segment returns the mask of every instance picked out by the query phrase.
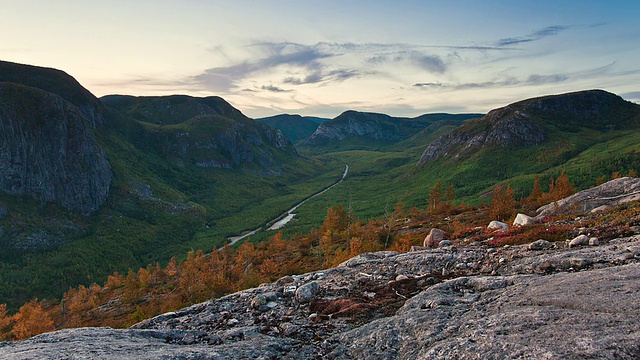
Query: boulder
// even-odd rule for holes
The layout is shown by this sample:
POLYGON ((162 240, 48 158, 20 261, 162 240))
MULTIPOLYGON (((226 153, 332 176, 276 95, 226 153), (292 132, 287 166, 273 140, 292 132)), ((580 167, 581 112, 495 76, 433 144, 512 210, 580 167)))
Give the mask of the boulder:
POLYGON ((442 230, 435 228, 433 228, 427 236, 424 241, 423 246, 427 247, 434 248, 438 247, 441 241, 444 240, 444 236, 445 232, 442 230))
POLYGON ((596 237, 591 237, 589 240, 588 244, 591 246, 596 246, 600 245, 599 239, 596 237))
POLYGON ((448 240, 443 240, 439 242, 439 247, 444 247, 452 245, 452 241, 448 240))
POLYGON ((536 219, 525 214, 519 213, 518 213, 513 223, 514 226, 527 226, 532 225, 536 223, 536 219))
POLYGON ((529 244, 528 247, 529 250, 540 250, 549 249, 554 247, 554 244, 548 241, 541 239, 529 244))
POLYGON ((569 246, 570 248, 589 244, 589 242, 590 238, 588 236, 584 235, 580 235, 576 237, 569 242, 569 246))
POLYGON ((487 227, 488 230, 501 231, 507 231, 508 229, 508 225, 505 223, 498 221, 491 221, 487 227))

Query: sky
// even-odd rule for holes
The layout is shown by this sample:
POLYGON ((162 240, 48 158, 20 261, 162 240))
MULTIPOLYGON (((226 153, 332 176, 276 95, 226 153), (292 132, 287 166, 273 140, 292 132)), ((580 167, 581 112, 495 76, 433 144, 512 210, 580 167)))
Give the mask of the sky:
POLYGON ((54 1, 0 0, 0 60, 57 68, 67 72, 98 97, 110 94, 221 96, 251 118, 287 113, 332 118, 347 110, 378 112, 396 116, 415 116, 432 112, 483 112, 531 97, 590 89, 605 89, 640 104, 640 1, 544 0, 452 0, 432 1, 236 0, 232 1, 172 0, 60 0, 54 1))

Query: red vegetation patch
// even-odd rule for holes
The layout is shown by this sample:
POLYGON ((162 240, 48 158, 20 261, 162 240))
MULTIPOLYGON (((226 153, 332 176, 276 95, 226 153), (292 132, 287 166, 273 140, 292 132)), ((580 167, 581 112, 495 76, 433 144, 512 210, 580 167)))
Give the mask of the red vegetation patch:
POLYGON ((310 303, 310 311, 317 313, 320 319, 343 317, 349 317, 351 321, 358 322, 368 322, 376 318, 384 317, 393 315, 404 303, 409 298, 415 295, 426 288, 441 281, 434 277, 428 276, 412 278, 396 281, 392 281, 385 285, 380 285, 373 282, 367 282, 362 284, 357 291, 353 291, 348 297, 333 299, 316 299, 310 303))

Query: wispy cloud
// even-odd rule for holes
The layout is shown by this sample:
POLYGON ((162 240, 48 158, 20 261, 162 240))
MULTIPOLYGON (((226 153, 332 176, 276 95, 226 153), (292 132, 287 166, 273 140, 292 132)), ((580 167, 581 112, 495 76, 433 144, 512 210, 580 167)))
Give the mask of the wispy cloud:
POLYGON ((378 65, 390 63, 407 63, 412 64, 429 72, 434 73, 444 73, 447 69, 447 65, 439 55, 429 54, 415 50, 383 54, 378 54, 367 59, 367 62, 374 65, 378 65))
POLYGON ((566 81, 570 79, 570 74, 557 74, 545 75, 531 74, 527 78, 505 77, 500 80, 481 82, 453 83, 427 82, 416 83, 412 86, 419 88, 435 88, 455 90, 459 90, 485 88, 495 88, 512 86, 531 85, 536 85, 558 83, 566 81))
POLYGON ((344 70, 324 71, 323 69, 319 69, 310 73, 303 78, 295 77, 288 77, 284 79, 284 83, 295 85, 310 84, 321 83, 325 82, 338 81, 343 81, 355 77, 359 76, 360 73, 356 70, 344 70))
MULTIPOLYGON (((236 90, 242 81, 256 76, 268 74, 271 78, 272 85, 286 84, 295 86, 309 84, 318 84, 322 85, 332 82, 338 82, 373 74, 380 74, 370 70, 371 65, 397 64, 403 66, 411 65, 429 73, 442 74, 448 71, 450 61, 460 59, 456 56, 450 56, 452 51, 481 51, 494 50, 507 51, 511 50, 493 46, 426 45, 399 43, 349 43, 319 42, 311 45, 289 42, 256 42, 245 47, 249 52, 248 59, 230 65, 210 68, 200 74, 193 76, 190 80, 209 90, 226 93, 236 90), (350 67, 336 60, 344 56, 349 56, 357 61, 352 61, 350 67), (448 53, 446 60, 437 51, 448 53)), ((210 51, 218 53, 227 61, 231 61, 230 56, 219 47, 212 47, 210 51)), ((266 88, 262 90, 275 91, 266 88)))
POLYGON ((529 34, 524 36, 504 38, 497 41, 495 44, 496 47, 506 47, 535 41, 540 40, 547 37, 554 36, 558 34, 563 31, 567 30, 571 28, 570 26, 558 25, 543 28, 535 31, 529 34))
POLYGON ((425 87, 423 88, 433 87, 435 88, 447 86, 446 84, 439 82, 424 82, 422 83, 416 83, 412 86, 417 87, 425 87))
POLYGON ((270 85, 264 85, 260 88, 263 90, 279 93, 286 92, 290 92, 293 90, 286 90, 282 88, 276 86, 270 85))

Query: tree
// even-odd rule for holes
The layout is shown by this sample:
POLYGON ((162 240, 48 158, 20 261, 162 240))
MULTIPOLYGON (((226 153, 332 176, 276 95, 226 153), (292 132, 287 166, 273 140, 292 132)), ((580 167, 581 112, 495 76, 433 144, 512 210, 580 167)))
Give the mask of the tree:
POLYGON ((442 207, 441 205, 443 193, 442 190, 442 181, 437 182, 429 192, 428 207, 430 213, 434 214, 440 211, 442 207))
POLYGON ((25 339, 42 333, 54 330, 54 322, 48 313, 44 311, 42 303, 38 302, 37 298, 20 307, 18 312, 13 317, 15 324, 13 330, 15 337, 19 340, 25 339))
POLYGON ((348 215, 343 205, 341 204, 335 207, 329 207, 327 210, 327 215, 321 228, 322 233, 331 232, 340 232, 346 230, 348 223, 348 215))
POLYGON ((10 330, 9 325, 11 324, 12 318, 11 316, 7 316, 7 313, 6 304, 0 304, 0 341, 4 341, 8 340, 9 332, 10 330))
POLYGON ((455 190, 453 184, 451 184, 447 187, 445 195, 445 200, 448 207, 451 207, 452 205, 453 200, 455 200, 457 196, 456 197, 455 190))
POLYGON ((506 188, 501 184, 494 186, 493 193, 493 198, 491 203, 489 212, 492 219, 496 219, 501 221, 505 221, 515 214, 516 210, 517 202, 510 186, 508 184, 506 188))
POLYGON ((566 174, 563 170, 561 174, 556 180, 552 192, 550 189, 550 193, 552 196, 552 201, 558 200, 570 196, 576 192, 574 186, 570 182, 566 174))

